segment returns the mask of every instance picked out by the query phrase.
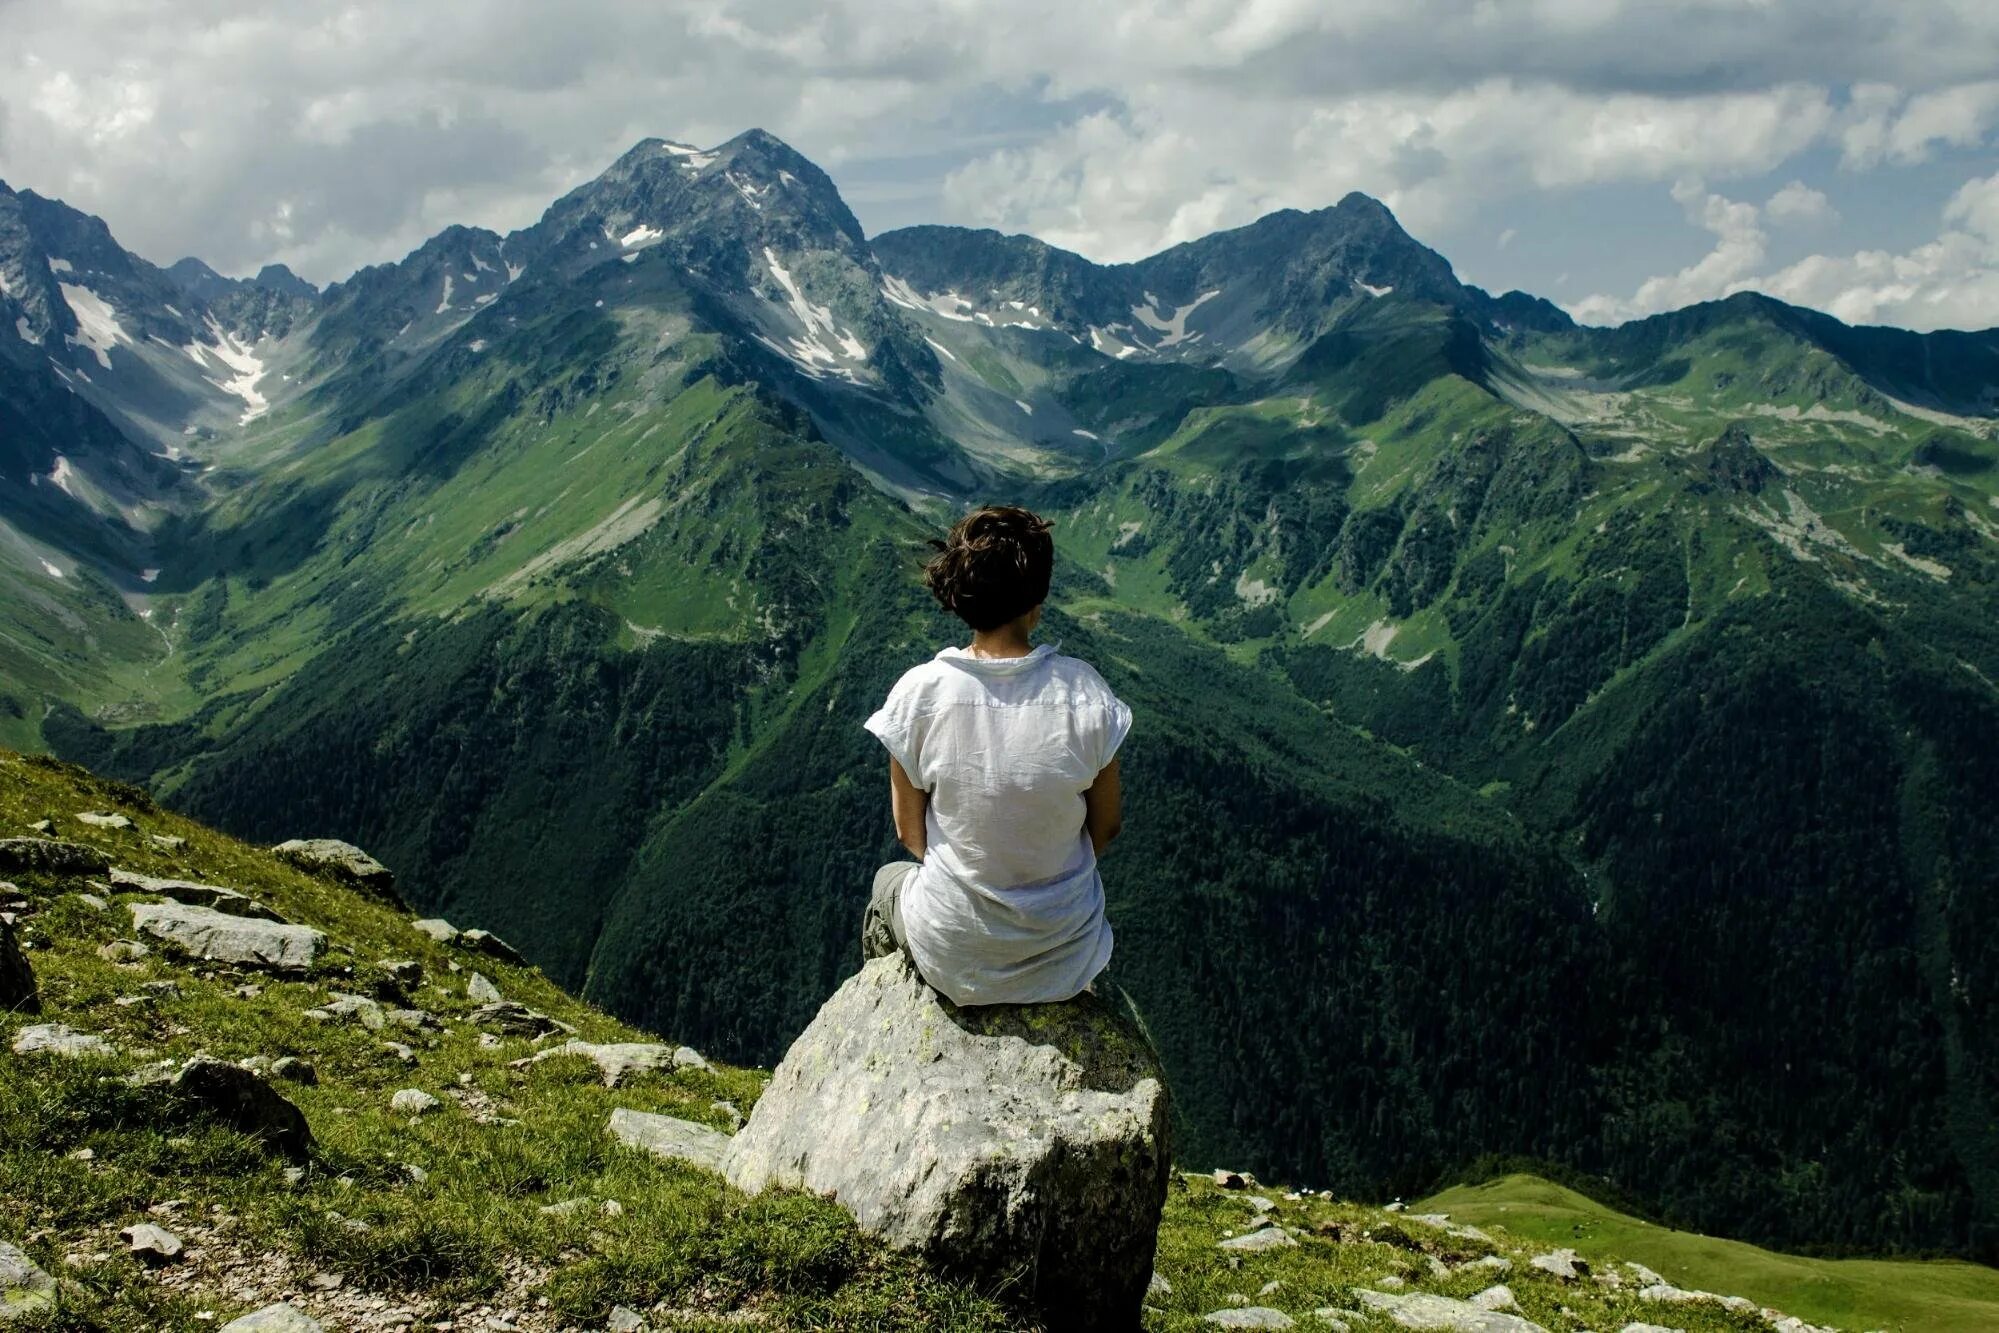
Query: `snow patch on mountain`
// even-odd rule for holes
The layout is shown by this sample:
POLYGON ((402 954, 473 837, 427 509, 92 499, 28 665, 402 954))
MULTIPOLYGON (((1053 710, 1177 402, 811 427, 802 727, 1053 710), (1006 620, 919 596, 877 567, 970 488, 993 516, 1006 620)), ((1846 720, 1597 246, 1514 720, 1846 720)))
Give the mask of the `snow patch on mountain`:
POLYGON ((763 207, 762 196, 768 192, 769 186, 758 186, 753 182, 739 176, 733 171, 725 172, 725 178, 754 209, 761 211, 763 207))
POLYGON ((59 282, 59 290, 77 320, 78 332, 73 336, 65 336, 70 346, 85 346, 93 352, 102 368, 111 369, 109 351, 121 342, 129 344, 131 340, 117 320, 115 310, 87 287, 59 282))
POLYGON ((48 267, 52 272, 61 273, 74 272, 73 267, 67 259, 51 257, 48 261, 48 267))
POLYGON ((1147 305, 1131 307, 1133 316, 1149 329, 1164 335, 1156 344, 1154 350, 1172 347, 1189 340, 1190 336, 1185 326, 1188 317, 1203 304, 1220 294, 1221 289, 1217 288, 1202 293, 1192 302, 1178 307, 1170 318, 1160 312, 1158 299, 1149 291, 1143 293, 1147 305))
POLYGON ((1091 326, 1088 331, 1092 348, 1100 353, 1122 359, 1131 356, 1140 349, 1136 345, 1127 343, 1112 335, 1111 329, 1122 326, 1091 326))
POLYGON ((662 149, 680 159, 681 163, 690 173, 697 172, 712 164, 716 159, 716 153, 672 142, 663 142, 662 149))
POLYGON ((947 347, 926 335, 925 340, 933 349, 948 359, 954 362, 958 361, 956 355, 947 347))
POLYGON ((451 308, 454 280, 452 275, 446 274, 444 278, 442 297, 435 313, 440 315, 448 312, 451 308))
POLYGON ((1034 411, 1033 406, 1023 400, 1016 399, 1015 402, 1024 414, 1032 415, 1034 411))
POLYGON ((40 562, 49 576, 59 580, 65 577, 63 570, 55 564, 43 557, 40 562))
POLYGON ((635 249, 656 243, 665 236, 663 230, 642 223, 618 238, 620 245, 628 249, 635 249))
POLYGON ((494 271, 493 265, 484 260, 475 253, 469 255, 476 271, 483 272, 494 271))
POLYGON ((1356 280, 1356 285, 1371 296, 1378 298, 1388 295, 1394 290, 1393 286, 1375 286, 1362 281, 1356 280))
POLYGON ((207 322, 208 330, 216 342, 205 350, 236 374, 227 380, 210 378, 209 382, 244 401, 247 407, 239 419, 239 425, 246 425, 267 412, 268 402, 257 388, 257 382, 265 374, 265 364, 249 348, 220 326, 211 315, 207 322))
POLYGON ((807 299, 791 274, 779 261, 773 249, 764 246, 763 253, 769 271, 786 295, 788 308, 804 328, 806 336, 789 338, 789 350, 760 335, 760 339, 815 377, 830 373, 857 382, 858 378, 851 368, 842 365, 841 360, 866 361, 868 351, 851 332, 839 328, 828 307, 814 305, 807 299))
POLYGON ((18 316, 15 322, 15 331, 22 340, 33 345, 39 345, 41 340, 31 329, 26 316, 18 316))

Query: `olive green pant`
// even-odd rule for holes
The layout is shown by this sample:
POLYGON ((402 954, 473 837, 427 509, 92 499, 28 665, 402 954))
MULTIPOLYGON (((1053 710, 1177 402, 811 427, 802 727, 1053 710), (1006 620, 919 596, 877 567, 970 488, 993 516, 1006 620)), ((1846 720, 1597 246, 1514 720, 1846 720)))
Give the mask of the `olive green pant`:
POLYGON ((874 879, 871 896, 864 916, 862 942, 864 961, 885 956, 907 948, 900 908, 900 895, 909 877, 921 867, 915 861, 897 861, 880 867, 874 879))

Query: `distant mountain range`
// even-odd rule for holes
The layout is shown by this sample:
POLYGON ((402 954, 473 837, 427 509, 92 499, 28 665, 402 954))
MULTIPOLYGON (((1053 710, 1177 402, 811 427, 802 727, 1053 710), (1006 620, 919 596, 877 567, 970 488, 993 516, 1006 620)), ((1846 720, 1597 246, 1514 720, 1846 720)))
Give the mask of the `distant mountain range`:
POLYGON ((1678 1222, 1776 1244, 1995 1253, 1999 1204, 1999 335, 1858 328, 1751 293, 1610 329, 1580 327, 1545 299, 1469 287, 1371 198, 1277 215, 1125 265, 1100 265, 1029 238, 940 226, 866 236, 823 171, 755 130, 711 150, 647 139, 514 234, 450 227, 409 255, 318 291, 278 266, 238 281, 189 258, 164 271, 122 249, 98 219, 0 185, 0 743, 54 750, 134 780, 239 834, 348 836, 401 867, 414 902, 515 939, 554 977, 622 1014, 743 1061, 770 1062, 854 961, 859 895, 890 841, 874 745, 857 726, 899 671, 954 633, 914 585, 920 541, 966 502, 1019 499, 1054 515, 1062 557, 1048 628, 1134 702, 1129 832, 1105 864, 1125 986, 1180 1078, 1185 1152, 1347 1190, 1413 1194, 1482 1160, 1524 1158, 1602 1177, 1678 1222))

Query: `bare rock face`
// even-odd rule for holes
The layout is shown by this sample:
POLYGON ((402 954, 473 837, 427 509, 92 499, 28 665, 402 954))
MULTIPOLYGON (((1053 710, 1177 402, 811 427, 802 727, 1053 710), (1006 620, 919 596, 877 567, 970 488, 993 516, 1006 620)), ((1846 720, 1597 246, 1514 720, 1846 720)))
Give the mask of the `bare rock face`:
POLYGON ((387 867, 359 847, 336 839, 294 839, 278 844, 273 850, 278 857, 310 873, 337 880, 359 889, 380 901, 394 905, 401 905, 395 886, 395 876, 387 867))
POLYGON ((728 1180, 748 1192, 786 1185, 837 1198, 863 1228, 957 1276, 1011 1285, 1051 1329, 1135 1329, 1153 1268, 1156 1234, 1170 1171, 1169 1110, 1163 1070, 1135 1023, 1091 994, 1057 1005, 957 1008, 928 987, 899 954, 873 960, 837 991, 793 1045, 723 1160, 728 1180))
POLYGON ((104 875, 109 869, 107 858, 96 849, 78 844, 44 838, 0 838, 0 872, 23 872, 56 875, 104 875))
POLYGON ((254 1071, 213 1059, 197 1058, 184 1067, 172 1080, 172 1092, 185 1104, 263 1142, 268 1148, 296 1161, 303 1161, 312 1149, 313 1136, 302 1112, 254 1071))
POLYGON ((310 927, 236 916, 208 908, 168 902, 137 904, 130 907, 136 931, 168 942, 196 958, 276 971, 302 971, 310 967, 327 940, 321 932, 310 927))
POLYGON ((40 1013, 40 1003, 36 980, 29 962, 20 948, 11 920, 0 919, 0 1012, 40 1013))

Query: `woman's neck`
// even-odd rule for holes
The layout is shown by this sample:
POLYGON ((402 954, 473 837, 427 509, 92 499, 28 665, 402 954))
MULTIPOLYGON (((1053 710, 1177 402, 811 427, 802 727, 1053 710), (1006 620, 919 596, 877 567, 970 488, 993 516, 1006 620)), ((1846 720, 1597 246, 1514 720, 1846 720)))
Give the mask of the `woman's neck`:
POLYGON ((1017 658, 1026 656, 1033 650, 1029 640, 1029 632, 1024 626, 1014 623, 990 631, 975 631, 969 651, 974 656, 988 658, 1017 658))

